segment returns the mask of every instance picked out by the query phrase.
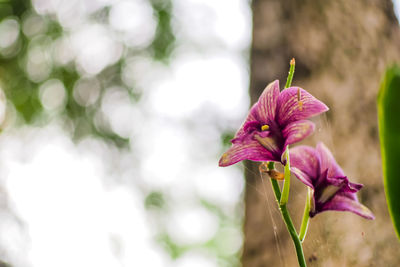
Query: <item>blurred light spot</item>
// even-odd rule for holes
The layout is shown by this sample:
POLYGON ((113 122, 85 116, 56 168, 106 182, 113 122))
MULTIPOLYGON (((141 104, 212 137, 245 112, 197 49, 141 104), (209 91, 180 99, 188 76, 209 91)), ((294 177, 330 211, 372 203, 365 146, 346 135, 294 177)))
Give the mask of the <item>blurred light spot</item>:
POLYGON ((49 76, 52 69, 52 63, 49 51, 50 40, 45 37, 41 36, 32 40, 29 49, 27 57, 26 69, 28 76, 32 81, 36 82, 40 82, 44 80, 49 76))
POLYGON ((227 169, 206 167, 204 166, 196 172, 192 173, 197 192, 202 197, 213 203, 217 203, 220 205, 227 205, 232 207, 240 201, 241 197, 244 187, 244 181, 242 172, 236 168, 227 169))
POLYGON ((42 85, 41 85, 39 90, 40 98, 42 104, 44 108, 51 111, 53 110, 60 109, 65 105, 66 99, 66 93, 65 88, 62 82, 56 79, 52 79, 47 81, 42 85))
POLYGON ((49 0, 32 0, 32 4, 37 13, 41 15, 55 15, 62 26, 68 28, 75 28, 79 27, 86 18, 91 14, 105 7, 113 1, 111 0, 49 0))
POLYGON ((124 88, 117 87, 107 88, 106 92, 102 98, 101 110, 111 127, 114 132, 123 137, 129 137, 132 133, 134 125, 132 122, 134 121, 136 110, 132 105, 129 94, 124 88))
POLYGON ((74 60, 75 56, 70 39, 66 36, 57 39, 53 42, 52 47, 52 56, 55 63, 62 66, 67 64, 73 60, 74 60))
POLYGON ((14 105, 11 101, 7 101, 6 103, 5 112, 5 117, 3 122, 2 123, 1 128, 3 129, 10 128, 14 126, 18 118, 19 118, 16 110, 14 105))
POLYGON ((36 11, 38 13, 43 15, 51 12, 54 10, 55 3, 54 2, 56 1, 48 0, 32 0, 32 4, 36 11))
POLYGON ((236 253, 241 249, 243 240, 241 231, 237 228, 231 227, 224 227, 219 231, 217 236, 216 241, 218 247, 224 255, 232 255, 236 253))
POLYGON ((123 81, 127 86, 131 87, 135 86, 135 91, 139 86, 139 90, 142 89, 152 87, 152 84, 157 82, 163 78, 163 70, 165 75, 169 75, 165 73, 165 68, 156 62, 152 61, 149 57, 143 56, 137 56, 126 59, 122 69, 122 77, 123 81))
POLYGON ((215 26, 215 30, 218 36, 220 36, 222 40, 224 40, 227 45, 231 47, 241 49, 245 49, 249 46, 251 39, 251 12, 249 2, 246 0, 228 0, 218 1, 208 0, 208 3, 214 7, 217 12, 217 18, 215 26))
MULTIPOLYGON (((1 246, 7 249, 6 257, 2 256, 2 260, 6 260, 12 262, 13 266, 30 266, 28 260, 25 256, 23 251, 27 251, 29 249, 29 245, 26 241, 26 233, 24 228, 25 227, 18 223, 20 218, 16 219, 14 214, 9 215, 3 210, 1 214, 0 227, 0 232, 2 233, 0 236, 0 242, 1 246)), ((2 199, 3 206, 9 199, 2 199)), ((1 264, 0 266, 8 267, 12 265, 5 265, 1 264)), ((1 208, 7 210, 6 206, 1 208)), ((3 191, 2 193, 4 196, 5 194, 3 191)))
POLYGON ((145 183, 154 187, 158 188, 180 182, 186 178, 186 173, 184 168, 187 164, 187 152, 186 137, 183 132, 176 128, 169 127, 161 122, 159 123, 153 121, 155 125, 145 125, 141 126, 142 133, 136 136, 142 140, 148 140, 139 144, 139 151, 141 152, 143 177, 145 183))
POLYGON ((95 103, 99 97, 100 93, 100 84, 98 80, 94 78, 92 79, 88 79, 82 78, 75 84, 73 92, 73 96, 75 100, 79 105, 87 107, 95 103))
POLYGON ((115 3, 112 7, 110 11, 109 18, 109 22, 112 27, 117 30, 124 32, 127 45, 134 46, 143 46, 147 45, 151 42, 154 37, 156 26, 153 16, 153 11, 148 1, 137 0, 129 1, 123 1, 115 3))
POLYGON ((23 23, 23 32, 27 37, 31 37, 39 34, 43 34, 47 31, 47 26, 43 18, 43 17, 37 15, 32 13, 26 16, 25 17, 23 23))
POLYGON ((249 46, 251 39, 251 12, 248 0, 221 0, 217 1, 211 0, 178 0, 174 3, 178 29, 178 33, 183 34, 182 39, 186 41, 188 39, 202 46, 210 46, 214 47, 219 45, 222 41, 223 45, 229 48, 237 50, 245 49, 249 46))
POLYGON ((11 46, 15 43, 18 38, 19 34, 19 24, 17 20, 13 19, 9 18, 11 19, 6 19, 1 22, 0 25, 0 37, 1 35, 0 42, 0 48, 2 49, 7 48, 11 46))
POLYGON ((109 65, 115 63, 121 57, 123 48, 121 44, 116 41, 110 30, 103 26, 98 24, 93 24, 89 25, 82 25, 78 31, 72 33, 71 40, 75 52, 78 65, 82 70, 85 73, 93 75, 97 74, 109 65))
POLYGON ((215 267, 219 266, 215 258, 211 257, 211 256, 204 253, 193 251, 191 251, 186 253, 175 262, 173 266, 176 267, 215 267))
POLYGON ((217 216, 213 214, 204 208, 196 206, 197 207, 187 207, 184 209, 175 209, 172 214, 170 219, 167 223, 167 229, 168 233, 175 242, 180 245, 199 244, 206 242, 214 237, 218 229, 219 220, 217 216))
POLYGON ((247 98, 245 95, 247 88, 247 74, 244 70, 242 63, 237 61, 231 57, 223 56, 217 56, 205 58, 189 57, 187 56, 175 61, 172 67, 173 73, 167 77, 164 81, 159 82, 156 88, 152 91, 148 100, 153 108, 161 114, 177 117, 189 117, 191 112, 206 104, 210 104, 214 106, 222 112, 234 116, 245 112, 243 103, 247 98))

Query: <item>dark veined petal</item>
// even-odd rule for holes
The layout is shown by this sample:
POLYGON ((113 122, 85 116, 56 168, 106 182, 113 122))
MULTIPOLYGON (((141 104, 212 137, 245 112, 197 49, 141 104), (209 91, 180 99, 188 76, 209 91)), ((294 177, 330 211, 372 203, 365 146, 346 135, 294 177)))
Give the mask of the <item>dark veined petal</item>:
POLYGON ((315 124, 312 122, 308 120, 300 120, 302 121, 297 121, 289 123, 284 129, 283 128, 282 134, 285 140, 285 148, 287 146, 286 145, 293 144, 300 141, 304 139, 313 133, 315 129, 315 124))
POLYGON ((246 132, 246 127, 249 123, 258 121, 257 120, 256 117, 256 115, 257 103, 255 103, 251 108, 245 120, 239 129, 236 133, 234 139, 239 138, 239 139, 244 137, 247 133, 246 132))
POLYGON ((294 174, 304 183, 310 187, 314 188, 315 183, 318 178, 319 174, 319 158, 317 153, 315 149, 309 146, 298 146, 290 149, 290 164, 294 174), (305 176, 308 178, 298 177, 300 176, 305 176), (299 173, 300 170, 303 174, 299 173))
POLYGON ((332 199, 322 205, 319 211, 317 209, 314 213, 309 215, 314 216, 318 213, 324 211, 332 210, 337 211, 349 211, 367 219, 373 219, 375 218, 372 212, 366 207, 360 203, 358 201, 354 194, 351 194, 356 198, 349 198, 348 196, 341 194, 336 194, 332 199))
POLYGON ((242 142, 238 142, 233 144, 231 148, 223 154, 219 162, 219 166, 224 167, 229 166, 243 160, 262 161, 276 161, 271 153, 257 141, 250 138, 248 138, 242 142))
POLYGON ((321 170, 320 171, 321 173, 327 170, 327 177, 336 177, 345 176, 344 172, 343 171, 337 163, 334 158, 332 154, 329 150, 322 142, 318 143, 316 149, 319 155, 320 161, 320 166, 321 170))
POLYGON ((319 114, 325 112, 329 109, 325 104, 314 97, 304 89, 297 87, 291 87, 282 91, 279 96, 278 101, 276 119, 280 126, 285 126, 294 121, 306 119, 319 114))
POLYGON ((258 120, 263 123, 267 124, 275 120, 276 110, 279 94, 280 96, 279 81, 280 80, 276 80, 267 85, 267 86, 264 90, 262 94, 261 94, 257 103, 256 115, 258 120))

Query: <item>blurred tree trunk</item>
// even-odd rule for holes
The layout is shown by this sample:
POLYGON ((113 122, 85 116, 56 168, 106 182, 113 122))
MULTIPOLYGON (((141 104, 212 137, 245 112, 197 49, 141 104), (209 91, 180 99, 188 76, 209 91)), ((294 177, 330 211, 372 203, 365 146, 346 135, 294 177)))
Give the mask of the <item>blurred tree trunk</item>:
MULTIPOLYGON (((400 266, 400 246, 390 222, 385 200, 381 172, 375 102, 382 73, 387 65, 399 60, 400 56, 400 32, 391 0, 338 0, 334 1, 314 0, 253 0, 253 41, 251 53, 251 78, 250 93, 252 102, 256 101, 265 86, 276 78, 284 85, 291 57, 296 57, 296 69, 293 84, 304 88, 323 101, 330 107, 330 112, 316 120, 317 130, 313 136, 304 142, 314 146, 318 140, 323 141, 332 150, 341 166, 351 180, 366 185, 359 194, 359 199, 375 213, 377 220, 369 221, 350 213, 323 213, 311 220, 308 236, 304 244, 305 254, 310 266, 400 266)), ((244 228, 245 240, 242 262, 245 267, 272 266, 297 266, 295 250, 280 217, 268 180, 262 181, 258 173, 257 164, 247 163, 246 174, 247 183, 245 199, 246 205, 245 224, 244 228)), ((294 218, 295 224, 299 227, 305 196, 305 187, 293 177, 289 206, 294 218)))

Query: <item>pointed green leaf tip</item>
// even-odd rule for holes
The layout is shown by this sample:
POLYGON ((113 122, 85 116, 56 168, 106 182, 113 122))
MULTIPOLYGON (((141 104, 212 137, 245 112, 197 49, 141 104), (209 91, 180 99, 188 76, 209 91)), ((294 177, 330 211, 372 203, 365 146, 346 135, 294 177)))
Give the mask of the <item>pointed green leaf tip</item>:
POLYGON ((398 238, 400 239, 400 162, 400 69, 398 66, 394 66, 387 69, 382 81, 378 98, 378 114, 379 130, 381 150, 384 184, 387 202, 389 210, 398 238))

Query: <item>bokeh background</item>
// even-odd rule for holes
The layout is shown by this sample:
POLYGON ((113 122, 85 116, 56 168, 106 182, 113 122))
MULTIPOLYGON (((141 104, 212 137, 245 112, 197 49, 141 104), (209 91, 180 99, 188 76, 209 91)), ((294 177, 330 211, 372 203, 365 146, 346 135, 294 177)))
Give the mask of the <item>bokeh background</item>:
POLYGON ((221 169, 217 167, 218 157, 250 105, 247 90, 249 78, 248 62, 251 33, 251 14, 249 2, 245 0, 204 1, 170 0, 64 0, 1 0, 0 5, 0 82, 1 88, 0 183, 1 187, 0 260, 12 266, 202 266, 238 266, 243 239, 242 234, 243 209, 242 198, 244 182, 240 168, 221 169))
MULTIPOLYGON (((245 187, 258 188, 243 178, 244 165, 218 169, 217 162, 246 113, 251 101, 248 91, 250 84, 250 63, 253 13, 250 0, 0 0, 0 254, 1 266, 152 266, 202 267, 223 266, 239 266, 245 238, 243 232, 245 187)), ((274 237, 263 248, 271 248, 281 266, 293 266, 281 258, 285 250, 285 238, 274 237)), ((275 206, 264 191, 256 191, 264 212, 272 220, 275 206)), ((336 139, 330 117, 323 117, 318 129, 329 128, 327 140, 336 139)), ((262 219, 264 230, 277 234, 283 225, 262 219)), ((346 231, 342 229, 333 246, 323 246, 323 255, 330 254, 346 231)), ((319 247, 326 240, 313 234, 309 243, 319 247)), ((276 5, 270 5, 268 19, 274 19, 276 5)), ((269 39, 272 45, 276 33, 271 23, 269 39)), ((285 72, 292 54, 280 62, 285 72)), ((320 93, 320 99, 329 102, 329 95, 320 93)), ((261 265, 250 262, 247 266, 270 266, 265 262, 261 265)), ((302 195, 303 191, 294 189, 293 195, 302 195)), ((308 66, 300 61, 298 71, 308 66)), ((318 230, 330 238, 329 231, 323 232, 321 225, 318 230)), ((365 249, 360 255, 374 253, 365 249)), ((383 188, 379 179, 375 185, 383 188)), ((261 65, 257 73, 264 73, 261 65)), ((384 200, 376 208, 383 208, 384 200)), ((265 74, 271 73, 266 65, 265 74)), ((352 244, 357 247, 361 239, 352 244)))

